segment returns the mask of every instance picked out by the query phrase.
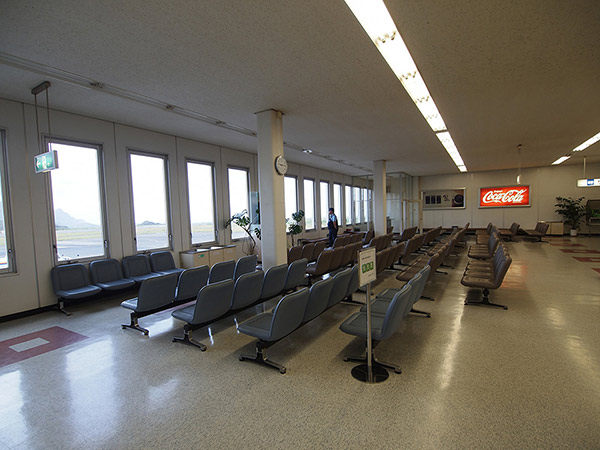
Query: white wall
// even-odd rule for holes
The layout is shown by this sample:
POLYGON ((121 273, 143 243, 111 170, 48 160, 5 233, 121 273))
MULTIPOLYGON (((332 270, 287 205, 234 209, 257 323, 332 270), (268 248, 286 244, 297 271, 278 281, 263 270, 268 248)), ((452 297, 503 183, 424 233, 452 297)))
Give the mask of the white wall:
MULTIPOLYGON (((239 257, 242 253, 241 242, 231 242, 230 230, 223 227, 229 216, 227 168, 232 166, 248 168, 250 176, 250 191, 258 191, 257 155, 112 122, 60 111, 51 111, 53 137, 101 145, 104 169, 109 249, 110 256, 118 259, 135 253, 129 172, 128 151, 135 150, 167 156, 169 174, 172 235, 172 252, 177 262, 180 251, 189 249, 190 230, 186 178, 186 160, 190 159, 215 164, 218 245, 236 244, 239 257)), ((36 133, 35 112, 33 106, 0 98, 0 129, 6 133, 7 145, 9 199, 16 265, 16 273, 0 274, 0 317, 55 304, 56 300, 52 291, 50 272, 55 263, 52 245, 53 231, 50 216, 50 195, 49 174, 34 174, 33 156, 39 153, 36 133)), ((316 214, 319 221, 319 180, 351 184, 351 177, 296 164, 289 164, 289 173, 298 177, 299 208, 304 208, 303 179, 308 176, 316 181, 316 214)), ((301 233, 298 238, 326 237, 327 228, 301 233)), ((40 131, 47 134, 46 114, 40 114, 40 131)))
MULTIPOLYGON (((600 199, 600 187, 588 188, 577 188, 576 180, 583 177, 583 167, 578 165, 561 165, 527 169, 522 169, 522 184, 530 186, 530 207, 488 208, 482 209, 478 207, 479 188, 484 187, 516 185, 517 170, 490 171, 486 172, 420 177, 420 190, 466 188, 466 208, 454 210, 423 211, 423 227, 462 225, 470 221, 472 227, 485 227, 490 221, 500 227, 508 227, 515 221, 523 228, 532 229, 538 221, 559 221, 562 217, 554 212, 557 196, 578 198, 585 197, 584 204, 587 199, 600 199)), ((587 164, 586 174, 588 178, 600 177, 600 164, 587 164)), ((587 226, 581 225, 581 230, 587 233, 587 226)))

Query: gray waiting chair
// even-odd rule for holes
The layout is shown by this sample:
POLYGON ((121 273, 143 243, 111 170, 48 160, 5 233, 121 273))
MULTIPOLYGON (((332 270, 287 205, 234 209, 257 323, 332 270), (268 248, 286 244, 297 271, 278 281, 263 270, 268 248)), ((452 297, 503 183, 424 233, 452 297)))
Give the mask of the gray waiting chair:
POLYGON ((305 323, 315 318, 327 309, 331 291, 334 283, 333 276, 326 279, 318 281, 311 286, 308 300, 302 321, 304 323, 305 323))
POLYGON ((175 299, 178 302, 195 299, 200 289, 208 283, 209 269, 207 265, 200 266, 186 269, 179 275, 175 299))
POLYGON ((152 271, 158 273, 164 274, 171 273, 180 274, 184 269, 176 267, 172 254, 168 251, 160 251, 158 252, 154 252, 149 255, 150 262, 152 271))
POLYGON ((152 271, 150 262, 148 256, 141 254, 137 255, 125 256, 122 260, 123 273, 126 278, 132 279, 139 284, 146 280, 161 275, 152 271))
POLYGON ((241 275, 252 272, 256 271, 257 259, 257 255, 250 255, 239 258, 235 266, 234 274, 233 278, 235 282, 241 275))
POLYGON ((284 288, 288 269, 287 263, 280 265, 274 266, 268 269, 264 276, 260 297, 261 300, 265 301, 275 297, 281 294, 284 288))
POLYGON ((329 299, 327 307, 329 308, 333 306, 341 301, 346 298, 346 294, 348 290, 348 288, 352 275, 352 269, 348 268, 339 272, 333 277, 334 283, 329 299))
MULTIPOLYGON (((371 355, 373 363, 392 369, 397 373, 401 373, 401 369, 396 365, 377 360, 373 354, 375 348, 381 341, 390 337, 398 328, 402 320, 409 311, 408 305, 411 300, 412 290, 411 285, 407 284, 394 296, 387 309, 385 315, 372 314, 372 327, 371 331, 372 343, 372 353, 371 355)), ((367 339, 366 326, 367 321, 366 312, 359 311, 353 314, 340 325, 340 329, 346 333, 367 339)), ((349 356, 344 357, 344 361, 351 361, 366 362, 367 358, 366 350, 364 355, 359 357, 349 356)))
POLYGON ((305 273, 308 262, 308 259, 299 259, 290 264, 288 267, 286 278, 283 290, 287 292, 295 289, 299 286, 306 284, 306 278, 305 273))
POLYGON ((264 276, 264 272, 261 270, 241 275, 235 282, 230 308, 233 311, 241 310, 255 303, 259 300, 261 292, 264 276))
POLYGON ((278 369, 282 375, 286 372, 287 368, 266 358, 265 350, 276 342, 290 334, 301 325, 309 296, 309 291, 306 287, 300 290, 284 296, 278 303, 272 312, 265 312, 239 325, 238 330, 245 334, 258 338, 255 355, 240 355, 240 361, 253 361, 271 367, 278 369))
POLYGON ((232 280, 234 276, 235 266, 236 264, 234 260, 227 260, 229 261, 220 262, 215 264, 211 267, 209 277, 208 284, 212 284, 218 282, 226 280, 232 280))
POLYGON ((178 342, 198 347, 201 351, 205 351, 207 347, 203 344, 192 339, 192 331, 196 329, 204 326, 224 315, 229 311, 234 287, 234 282, 230 279, 206 285, 198 293, 195 304, 172 311, 172 316, 177 319, 186 322, 183 337, 174 337, 172 342, 178 342))
POLYGON ((105 259, 92 261, 89 266, 92 282, 94 285, 98 286, 104 290, 110 291, 128 288, 135 285, 135 281, 130 279, 124 278, 120 263, 115 259, 105 259))
POLYGON ((129 328, 143 332, 147 336, 150 331, 141 327, 138 323, 138 319, 173 306, 175 299, 175 291, 178 279, 178 274, 165 274, 142 281, 137 297, 120 303, 125 308, 133 311, 130 313, 131 323, 122 325, 122 329, 129 328))
POLYGON ((102 288, 90 284, 88 272, 84 265, 76 263, 54 267, 51 271, 51 278, 54 292, 58 299, 58 309, 67 315, 71 315, 64 308, 64 301, 84 298, 101 292, 102 288))
POLYGON ((348 286, 344 300, 351 302, 354 302, 352 295, 357 291, 360 286, 359 285, 358 268, 359 270, 358 263, 351 268, 351 274, 348 286))

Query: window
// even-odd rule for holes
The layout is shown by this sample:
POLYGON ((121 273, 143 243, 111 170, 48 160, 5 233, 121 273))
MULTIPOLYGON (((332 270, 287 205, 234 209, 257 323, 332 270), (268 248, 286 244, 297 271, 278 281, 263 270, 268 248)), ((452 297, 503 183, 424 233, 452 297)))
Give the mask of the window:
POLYGON ((329 198, 329 182, 320 181, 320 201, 321 223, 321 227, 323 228, 327 227, 328 218, 329 198))
MULTIPOLYGON (((228 168, 229 197, 230 217, 236 214, 241 214, 245 210, 249 215, 249 188, 248 190, 249 183, 248 170, 246 169, 228 168)), ((231 239, 240 239, 245 237, 246 233, 242 228, 231 222, 231 239)))
POLYGON ((286 220, 292 220, 292 214, 298 211, 297 190, 297 179, 294 177, 286 176, 284 179, 284 193, 285 215, 286 220))
POLYGON ((170 230, 168 218, 168 212, 166 158, 162 156, 151 156, 146 154, 130 153, 131 178, 135 232, 136 251, 143 251, 153 249, 170 248, 170 230))
POLYGON ((9 226, 8 189, 8 185, 6 177, 6 153, 4 147, 4 134, 0 130, 0 273, 9 272, 14 271, 14 262, 12 257, 12 249, 11 236, 9 226))
POLYGON ((315 224, 315 181, 310 179, 304 179, 303 186, 304 184, 304 194, 305 228, 306 230, 310 230, 315 229, 316 225, 315 224))
POLYGON ((214 174, 213 165, 191 161, 187 161, 187 172, 188 190, 189 212, 191 236, 191 245, 198 245, 203 243, 216 241, 215 216, 214 187, 214 174))
POLYGON ((361 221, 361 217, 360 213, 361 209, 360 192, 360 188, 358 187, 353 187, 353 193, 354 215, 354 219, 355 217, 354 223, 358 225, 361 221))
POLYGON ((367 223, 369 222, 369 208, 368 193, 368 189, 366 188, 362 188, 363 204, 363 212, 364 222, 367 223))
POLYGON ((100 147, 81 143, 55 141, 48 144, 50 149, 58 152, 58 169, 50 171, 50 176, 54 222, 54 247, 57 261, 66 261, 76 259, 96 258, 106 256, 105 223, 104 219, 102 187, 100 183, 101 178, 100 147))
POLYGON ((345 224, 347 225, 352 224, 352 211, 351 207, 352 203, 352 190, 351 186, 346 185, 345 188, 345 200, 344 204, 345 210, 345 224))
POLYGON ((341 200, 342 194, 342 188, 340 184, 333 184, 333 205, 335 213, 338 219, 338 225, 342 226, 341 225, 342 217, 342 207, 341 200))

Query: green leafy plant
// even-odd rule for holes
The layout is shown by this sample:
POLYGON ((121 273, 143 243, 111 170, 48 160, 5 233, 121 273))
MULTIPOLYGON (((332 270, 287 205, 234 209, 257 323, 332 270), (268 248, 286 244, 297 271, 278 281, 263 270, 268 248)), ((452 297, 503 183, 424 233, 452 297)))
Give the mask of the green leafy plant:
MULTIPOLYGON (((253 224, 247 210, 241 211, 243 212, 232 215, 230 219, 225 222, 225 228, 229 227, 232 223, 238 226, 243 229, 248 236, 248 238, 243 245, 242 249, 245 254, 249 255, 254 254, 257 245, 255 240, 252 234, 252 226, 253 224)), ((260 231, 256 234, 256 227, 254 231, 258 238, 260 238, 260 231)))
POLYGON ((294 246, 294 236, 301 233, 303 230, 301 223, 303 219, 305 214, 303 210, 300 210, 292 214, 292 219, 286 219, 288 230, 289 234, 290 232, 292 242, 292 246, 294 246))
POLYGON ((556 209, 555 212, 563 216, 563 222, 568 225, 573 229, 578 229, 582 219, 585 215, 585 206, 581 203, 584 197, 576 199, 569 197, 556 197, 557 202, 555 205, 556 209))

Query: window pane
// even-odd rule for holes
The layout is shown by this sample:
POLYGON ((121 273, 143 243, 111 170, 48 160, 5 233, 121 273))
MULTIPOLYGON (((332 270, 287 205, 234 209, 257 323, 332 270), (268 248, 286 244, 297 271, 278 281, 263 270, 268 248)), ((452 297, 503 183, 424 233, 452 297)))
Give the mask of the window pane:
POLYGON ((361 204, 360 197, 360 188, 358 187, 353 187, 353 195, 354 211, 354 215, 355 219, 353 223, 358 224, 361 222, 360 217, 361 204))
POLYGON ((57 260, 62 261, 80 258, 100 257, 105 256, 104 235, 104 223, 102 214, 99 166, 99 149, 80 145, 54 143, 50 143, 50 149, 58 151, 58 169, 50 172, 55 229, 55 236, 57 260))
POLYGON ((207 242, 212 242, 216 241, 215 230, 214 186, 212 165, 194 162, 187 162, 188 190, 190 220, 191 238, 191 245, 207 242))
POLYGON ((11 270, 11 262, 8 257, 8 250, 11 246, 8 240, 9 236, 8 225, 8 213, 7 182, 5 175, 5 151, 3 146, 4 140, 3 132, 0 132, 0 272, 5 272, 11 270))
MULTIPOLYGON (((228 171, 229 195, 230 209, 230 217, 236 214, 240 214, 244 211, 248 212, 249 205, 248 182, 248 172, 244 169, 239 169, 229 168, 228 171)), ((237 225, 232 223, 231 225, 232 239, 238 239, 243 238, 248 235, 242 228, 237 225)))
POLYGON ((351 207, 352 203, 351 190, 351 186, 346 185, 345 188, 345 224, 348 225, 352 223, 352 211, 351 207))
POLYGON ((363 201, 363 206, 364 222, 367 223, 369 222, 369 213, 368 194, 368 190, 365 188, 362 189, 363 201))
POLYGON ((314 193, 315 181, 308 179, 304 179, 304 197, 305 219, 305 226, 306 230, 315 229, 315 200, 314 193))
POLYGON ((285 216, 286 220, 292 220, 292 214, 298 211, 297 200, 297 181, 295 177, 287 177, 287 175, 284 179, 284 192, 285 212, 285 216))
POLYGON ((327 227, 328 218, 329 198, 329 183, 321 181, 320 184, 320 201, 321 223, 321 227, 323 228, 327 227))
POLYGON ((169 234, 167 205, 167 195, 165 173, 165 166, 166 162, 164 157, 130 154, 135 232, 137 252, 152 249, 169 248, 169 234))
POLYGON ((338 218, 338 225, 341 225, 342 210, 341 201, 342 192, 342 188, 340 184, 334 184, 333 189, 333 205, 335 213, 338 218))

